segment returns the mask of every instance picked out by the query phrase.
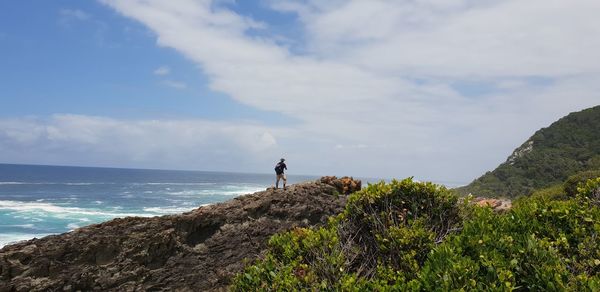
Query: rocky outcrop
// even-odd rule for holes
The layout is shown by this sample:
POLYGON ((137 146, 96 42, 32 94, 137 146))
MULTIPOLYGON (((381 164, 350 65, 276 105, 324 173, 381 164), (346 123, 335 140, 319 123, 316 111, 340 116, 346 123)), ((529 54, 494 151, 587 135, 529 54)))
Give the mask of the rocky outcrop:
POLYGON ((512 204, 511 200, 507 199, 498 199, 486 198, 478 197, 473 200, 473 203, 481 207, 490 207, 495 211, 499 212, 506 211, 512 208, 512 204))
POLYGON ((325 180, 294 185, 285 191, 272 189, 239 197, 227 202, 203 207, 184 214, 149 218, 129 217, 80 228, 72 232, 23 242, 5 247, 0 250, 0 291, 88 291, 92 290, 145 291, 193 291, 222 290, 226 288, 232 276, 243 268, 245 260, 253 260, 264 252, 268 238, 273 234, 295 227, 324 224, 329 216, 342 211, 346 200, 344 194, 360 189, 360 182, 347 178, 343 180, 330 177, 325 180))
POLYGON ((338 178, 334 176, 325 176, 320 179, 320 183, 328 184, 334 186, 343 194, 347 195, 357 191, 361 189, 361 180, 355 180, 351 177, 344 177, 338 178))

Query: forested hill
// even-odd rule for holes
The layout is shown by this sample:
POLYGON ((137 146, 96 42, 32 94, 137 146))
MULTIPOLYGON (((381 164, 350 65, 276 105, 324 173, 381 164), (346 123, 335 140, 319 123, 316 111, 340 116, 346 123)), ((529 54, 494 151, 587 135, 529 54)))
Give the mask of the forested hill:
POLYGON ((471 193, 477 196, 504 197, 514 197, 520 195, 527 195, 536 189, 542 188, 562 182, 569 176, 583 171, 600 169, 600 105, 578 112, 572 113, 562 118, 546 128, 542 128, 512 153, 505 162, 500 165, 494 170, 485 174, 466 186, 457 189, 460 193, 465 194, 471 193))

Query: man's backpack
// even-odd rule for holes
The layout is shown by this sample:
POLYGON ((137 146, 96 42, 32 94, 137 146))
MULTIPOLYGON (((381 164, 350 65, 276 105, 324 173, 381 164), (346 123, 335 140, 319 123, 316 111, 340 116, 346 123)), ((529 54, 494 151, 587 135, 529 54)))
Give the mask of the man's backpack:
POLYGON ((279 174, 283 172, 283 165, 280 163, 278 163, 275 167, 274 169, 277 174, 279 174))

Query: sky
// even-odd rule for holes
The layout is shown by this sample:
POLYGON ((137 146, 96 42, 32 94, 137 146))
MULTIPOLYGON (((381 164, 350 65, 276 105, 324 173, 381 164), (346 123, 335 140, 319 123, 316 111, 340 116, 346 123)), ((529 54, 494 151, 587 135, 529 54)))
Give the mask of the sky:
POLYGON ((600 104, 600 0, 346 0, 255 0, 110 0, 88 1, 63 0, 45 1, 0 1, 0 163, 12 163, 226 171, 269 173, 281 156, 286 158, 290 174, 341 175, 388 178, 414 177, 453 185, 466 183, 504 162, 511 152, 536 131, 569 113, 600 104))

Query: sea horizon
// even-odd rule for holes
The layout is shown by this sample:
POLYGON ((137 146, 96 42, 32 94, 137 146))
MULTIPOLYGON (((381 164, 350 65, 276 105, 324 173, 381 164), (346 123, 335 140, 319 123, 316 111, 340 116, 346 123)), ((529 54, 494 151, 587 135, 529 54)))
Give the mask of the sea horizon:
MULTIPOLYGON (((274 175, 211 171, 170 170, 96 167, 14 164, 0 164, 0 246, 19 241, 72 231, 77 228, 118 218, 131 216, 150 217, 182 213, 207 205, 226 201, 238 196, 263 190, 274 185, 274 175)), ((289 175, 287 183, 296 183, 319 178, 315 176, 289 175)))

